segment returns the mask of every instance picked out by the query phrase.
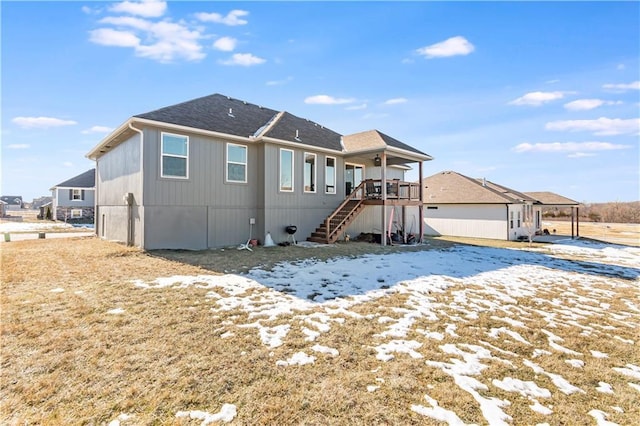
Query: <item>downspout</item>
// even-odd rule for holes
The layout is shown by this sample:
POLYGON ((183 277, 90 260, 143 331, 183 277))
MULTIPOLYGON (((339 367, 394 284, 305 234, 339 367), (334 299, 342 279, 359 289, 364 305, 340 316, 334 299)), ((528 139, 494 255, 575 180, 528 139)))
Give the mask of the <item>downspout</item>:
POLYGON ((507 237, 506 241, 510 241, 510 225, 509 208, 509 204, 507 203, 505 203, 506 209, 506 219, 507 237))
POLYGON ((140 220, 140 228, 139 232, 140 238, 140 247, 144 247, 144 222, 142 216, 141 206, 143 205, 144 177, 144 138, 144 134, 142 130, 134 127, 133 126, 132 122, 129 122, 128 127, 132 130, 136 132, 140 135, 140 176, 140 199, 138 203, 138 212, 140 220))

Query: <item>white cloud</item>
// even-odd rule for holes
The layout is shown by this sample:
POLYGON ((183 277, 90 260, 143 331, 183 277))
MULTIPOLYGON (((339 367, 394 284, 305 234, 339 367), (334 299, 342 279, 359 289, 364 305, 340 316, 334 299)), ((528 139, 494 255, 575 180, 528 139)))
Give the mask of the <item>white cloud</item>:
POLYGON ((509 102, 508 104, 513 105, 520 105, 541 106, 542 104, 564 98, 565 92, 560 91, 548 92, 544 92, 538 91, 528 93, 514 100, 509 102))
POLYGON ((316 104, 331 105, 348 104, 354 102, 354 99, 350 98, 336 98, 331 96, 325 95, 316 95, 305 98, 304 102, 307 104, 316 104))
POLYGON ((566 156, 569 158, 576 158, 593 157, 597 155, 593 153, 575 152, 577 153, 573 153, 566 156))
POLYGON ((135 47, 139 45, 140 39, 134 34, 128 31, 123 31, 106 28, 102 28, 90 31, 90 41, 94 43, 108 46, 129 47, 135 47))
POLYGON ((580 99, 565 104, 564 107, 569 110, 575 111, 586 110, 590 110, 605 105, 617 105, 622 104, 622 101, 607 101, 599 99, 580 99))
POLYGON ((585 131, 592 132, 597 135, 639 134, 640 128, 640 118, 636 119, 614 119, 603 117, 597 119, 587 120, 570 120, 549 122, 545 125, 545 129, 557 131, 585 131))
POLYGON ((211 22, 232 26, 246 25, 248 21, 239 17, 247 16, 249 13, 248 11, 240 10, 233 10, 225 16, 218 13, 196 13, 196 18, 204 22, 211 22))
POLYGON ((11 149, 26 149, 30 148, 30 145, 28 144, 10 144, 6 146, 6 148, 11 149))
POLYGON ((237 44, 237 39, 230 37, 225 36, 218 39, 213 43, 213 47, 218 50, 222 51, 226 51, 229 52, 234 50, 237 44))
POLYGON ((626 84, 604 84, 603 87, 605 89, 617 91, 638 90, 640 90, 640 81, 637 81, 626 84))
POLYGON ((164 63, 169 63, 181 58, 190 61, 197 61, 206 57, 198 40, 204 37, 198 31, 189 29, 185 24, 166 21, 153 22, 148 20, 132 17, 120 17, 107 17, 101 20, 100 23, 116 25, 119 29, 103 28, 91 31, 90 41, 103 45, 123 47, 133 47, 136 55, 140 57, 144 57, 164 63), (127 29, 132 29, 137 32, 132 32, 127 29), (127 30, 122 29, 124 26, 127 30))
POLYGON ((118 13, 126 13, 128 14, 146 17, 158 17, 163 16, 167 8, 166 2, 154 0, 143 0, 139 2, 124 1, 114 5, 109 8, 110 11, 118 13))
POLYGON ((87 129, 81 132, 84 134, 97 133, 107 133, 112 132, 113 128, 105 126, 93 126, 89 129, 87 129))
POLYGON ((12 119, 12 122, 19 126, 23 128, 38 128, 45 129, 53 127, 59 127, 73 125, 77 124, 77 122, 70 120, 64 120, 56 118, 48 117, 16 117, 12 119))
POLYGON ((258 65, 266 62, 266 60, 253 55, 249 53, 237 53, 232 55, 230 59, 224 61, 220 61, 221 64, 226 65, 230 65, 249 66, 258 65))
POLYGON ((389 99, 383 103, 386 105, 393 105, 400 104, 408 102, 408 99, 401 97, 399 98, 395 98, 389 99))
POLYGON ((73 163, 71 162, 67 162, 69 161, 63 163, 64 168, 65 167, 72 167, 73 165, 73 163))
POLYGON ((627 149, 632 147, 628 145, 614 144, 607 142, 592 141, 590 142, 562 142, 540 143, 522 143, 514 147, 513 151, 520 153, 527 152, 550 152, 554 153, 563 152, 570 152, 570 153, 603 151, 627 149))
POLYGON ((288 77, 282 80, 275 80, 267 81, 266 85, 270 86, 274 86, 283 85, 293 80, 293 78, 292 76, 288 76, 288 77))
POLYGON ((367 108, 367 104, 366 103, 362 103, 364 104, 350 106, 345 108, 347 110, 362 110, 367 108))
POLYGON ((415 51, 420 55, 422 55, 427 58, 448 57, 460 55, 467 55, 474 51, 475 49, 474 45, 470 43, 467 39, 461 36, 455 36, 444 41, 420 48, 415 51))

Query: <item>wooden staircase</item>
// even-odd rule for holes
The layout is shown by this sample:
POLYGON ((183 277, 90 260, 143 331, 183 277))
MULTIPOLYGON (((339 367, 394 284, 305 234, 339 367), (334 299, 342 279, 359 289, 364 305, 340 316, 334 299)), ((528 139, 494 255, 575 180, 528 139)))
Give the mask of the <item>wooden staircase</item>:
POLYGON ((364 203, 364 182, 359 185, 339 207, 330 215, 327 218, 306 240, 312 242, 331 244, 336 242, 351 223, 365 207, 364 203))

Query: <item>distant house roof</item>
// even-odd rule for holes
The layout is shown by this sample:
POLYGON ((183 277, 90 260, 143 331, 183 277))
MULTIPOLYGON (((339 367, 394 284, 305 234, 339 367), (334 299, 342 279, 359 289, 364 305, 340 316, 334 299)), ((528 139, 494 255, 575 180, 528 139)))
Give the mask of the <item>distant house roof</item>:
POLYGON ((576 206, 580 204, 579 202, 570 199, 555 193, 551 192, 525 192, 525 194, 535 199, 540 203, 544 205, 559 206, 576 206))
POLYGON ((59 187, 66 188, 95 188, 95 168, 94 168, 80 174, 52 187, 51 189, 59 187))
MULTIPOLYGON (((286 112, 281 112, 219 94, 213 94, 134 116, 105 138, 87 154, 88 158, 95 159, 132 135, 134 131, 129 126, 136 121, 141 122, 145 120, 156 122, 159 127, 164 123, 202 131, 211 132, 238 137, 247 140, 271 139, 315 147, 348 154, 350 150, 342 141, 352 136, 344 136, 322 125, 286 112)), ((357 137, 356 139, 369 138, 371 146, 380 149, 393 148, 411 153, 419 160, 431 160, 430 156, 393 138, 374 130, 357 137)), ((358 147, 355 143, 354 150, 358 147)))
POLYGON ((9 205, 20 205, 20 207, 23 203, 22 196, 14 196, 10 195, 12 196, 1 196, 0 199, 2 201, 9 205))
POLYGON ((537 200, 525 194, 481 178, 471 178, 453 171, 444 171, 425 178, 422 183, 425 187, 424 198, 426 203, 439 204, 437 203, 448 204, 517 204, 525 202, 529 202, 536 203, 537 200))

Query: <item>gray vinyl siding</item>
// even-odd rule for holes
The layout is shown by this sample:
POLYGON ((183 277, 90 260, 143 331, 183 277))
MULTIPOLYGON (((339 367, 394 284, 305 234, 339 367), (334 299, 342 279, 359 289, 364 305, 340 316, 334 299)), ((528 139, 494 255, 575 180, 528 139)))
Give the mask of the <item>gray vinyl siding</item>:
POLYGON ((264 144, 265 168, 264 188, 265 233, 270 232, 273 239, 276 243, 288 240, 288 235, 285 231, 285 227, 289 225, 295 225, 298 229, 295 235, 296 240, 305 240, 334 210, 344 199, 344 162, 340 156, 310 149, 294 148, 272 144, 264 144), (279 188, 279 164, 280 148, 294 150, 294 192, 282 192, 279 188), (304 152, 316 154, 316 193, 304 193, 304 152), (325 160, 327 156, 336 158, 336 194, 325 194, 325 160))
POLYGON ((144 186, 145 218, 145 249, 174 248, 197 249, 235 245, 245 242, 249 234, 249 218, 256 218, 252 231, 253 237, 261 239, 260 234, 264 221, 259 219, 257 209, 264 191, 260 186, 262 145, 173 131, 167 133, 184 135, 189 137, 188 175, 186 179, 161 177, 161 139, 162 129, 149 128, 145 131, 145 182, 144 186), (247 183, 226 182, 226 143, 247 146, 247 183))
POLYGON ((133 240, 134 245, 142 245, 141 226, 142 197, 141 190, 140 151, 140 138, 137 134, 114 147, 96 160, 96 206, 95 219, 96 233, 101 237, 112 241, 126 242, 127 238, 128 218, 128 206, 124 204, 123 196, 127 193, 133 193, 133 205, 131 209, 133 240))

